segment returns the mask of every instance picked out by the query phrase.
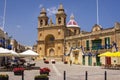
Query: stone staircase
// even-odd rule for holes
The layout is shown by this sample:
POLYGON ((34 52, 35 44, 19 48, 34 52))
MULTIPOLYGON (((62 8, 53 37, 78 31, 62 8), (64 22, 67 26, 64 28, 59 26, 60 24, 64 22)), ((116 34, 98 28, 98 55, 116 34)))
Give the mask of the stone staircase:
POLYGON ((62 58, 61 57, 49 56, 51 57, 47 57, 47 60, 51 61, 53 59, 56 61, 62 61, 62 58))

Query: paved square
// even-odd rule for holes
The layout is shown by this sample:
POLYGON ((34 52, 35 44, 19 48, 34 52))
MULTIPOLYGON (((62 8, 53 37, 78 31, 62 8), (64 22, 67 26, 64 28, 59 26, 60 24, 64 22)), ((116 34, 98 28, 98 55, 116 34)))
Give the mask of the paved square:
MULTIPOLYGON (((49 77, 49 80, 62 80, 64 79, 63 76, 64 71, 66 71, 66 80, 85 80, 85 72, 88 71, 88 80, 104 80, 104 72, 107 71, 107 80, 116 80, 120 79, 120 70, 116 70, 102 69, 101 67, 97 66, 86 66, 76 65, 72 64, 71 66, 68 64, 63 64, 63 62, 56 62, 56 64, 52 64, 51 62, 48 64, 43 63, 43 61, 36 61, 36 66, 39 67, 49 67, 51 70, 49 77)), ((37 75, 39 75, 39 69, 34 69, 36 70, 25 70, 24 73, 24 80, 34 80, 34 76, 37 75)), ((7 72, 0 71, 0 75, 1 74, 7 73, 9 76, 9 80, 22 80, 22 77, 20 76, 15 76, 13 72, 11 71, 5 71, 7 72)))

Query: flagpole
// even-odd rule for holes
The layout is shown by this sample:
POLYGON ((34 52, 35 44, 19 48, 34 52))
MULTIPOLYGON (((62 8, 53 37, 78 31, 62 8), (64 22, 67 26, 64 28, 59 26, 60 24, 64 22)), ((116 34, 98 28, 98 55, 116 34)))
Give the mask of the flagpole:
POLYGON ((5 1, 4 10, 3 21, 3 27, 2 25, 4 31, 5 20, 6 12, 6 0, 5 1))
POLYGON ((99 26, 99 18, 98 7, 98 0, 96 0, 97 10, 97 23, 99 26))

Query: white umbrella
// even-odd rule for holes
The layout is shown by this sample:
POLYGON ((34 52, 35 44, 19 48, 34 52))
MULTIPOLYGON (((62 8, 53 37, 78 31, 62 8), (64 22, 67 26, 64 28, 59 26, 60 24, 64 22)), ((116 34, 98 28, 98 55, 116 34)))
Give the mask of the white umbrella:
POLYGON ((18 54, 22 57, 37 57, 38 55, 39 54, 31 50, 26 50, 28 51, 25 51, 21 53, 18 54))
POLYGON ((6 57, 8 56, 12 56, 11 52, 10 51, 10 50, 2 48, 1 46, 0 49, 0 57, 5 57, 5 62, 6 64, 7 62, 7 58, 6 57))
POLYGON ((10 51, 13 56, 17 56, 18 58, 19 54, 18 53, 12 50, 10 50, 10 51))
POLYGON ((38 53, 35 52, 31 50, 26 50, 28 51, 25 51, 21 53, 19 53, 20 57, 27 57, 26 60, 28 57, 28 60, 26 61, 30 62, 32 57, 36 57, 39 56, 38 53))
POLYGON ((7 49, 5 49, 1 47, 0 48, 0 56, 12 56, 11 52, 7 49))

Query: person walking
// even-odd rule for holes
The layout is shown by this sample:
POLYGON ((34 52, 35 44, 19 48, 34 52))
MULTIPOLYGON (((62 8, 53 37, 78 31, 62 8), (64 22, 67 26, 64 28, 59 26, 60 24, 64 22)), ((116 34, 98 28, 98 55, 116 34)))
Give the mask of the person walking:
POLYGON ((70 58, 70 67, 72 64, 72 60, 70 58))

